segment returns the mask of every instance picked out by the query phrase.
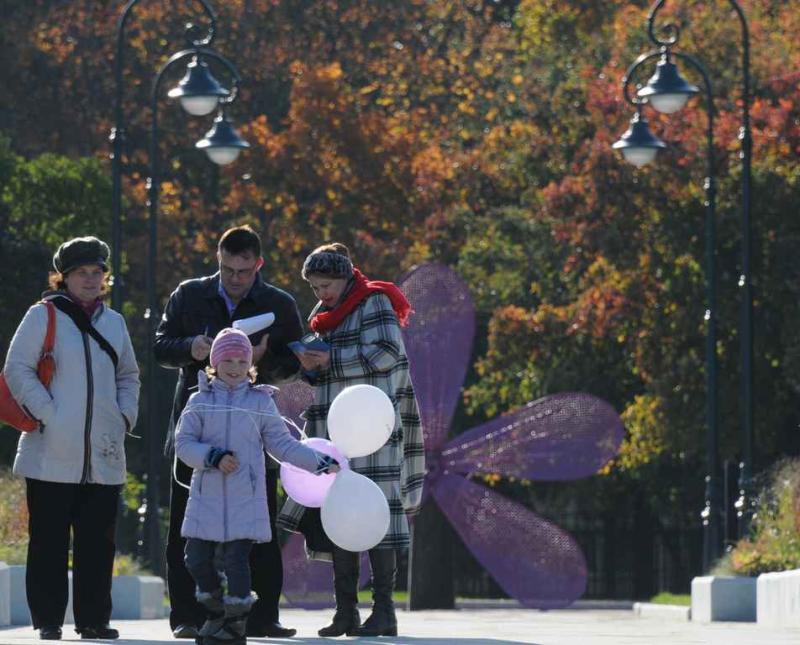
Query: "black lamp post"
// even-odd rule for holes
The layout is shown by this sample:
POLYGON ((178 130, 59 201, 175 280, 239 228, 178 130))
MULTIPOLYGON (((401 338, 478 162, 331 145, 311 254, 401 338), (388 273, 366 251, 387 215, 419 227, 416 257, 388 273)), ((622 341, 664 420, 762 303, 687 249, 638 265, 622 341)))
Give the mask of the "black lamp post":
MULTIPOLYGON (((727 0, 740 24, 742 43, 742 85, 741 89, 742 121, 739 137, 741 142, 742 176, 741 247, 741 273, 737 284, 742 290, 741 302, 742 312, 740 331, 741 340, 742 424, 742 460, 740 464, 739 497, 736 503, 739 536, 744 535, 748 530, 753 507, 752 470, 754 436, 753 423, 753 305, 751 273, 752 238, 751 223, 751 174, 752 140, 750 124, 750 51, 748 22, 738 0, 727 0)), ((713 138, 713 111, 710 87, 707 76, 696 61, 671 49, 679 38, 679 30, 675 24, 665 24, 660 28, 666 39, 662 40, 655 35, 655 20, 667 0, 659 0, 652 5, 648 19, 648 32, 651 40, 661 48, 659 52, 644 55, 629 69, 624 82, 626 99, 631 100, 626 89, 631 75, 638 66, 660 54, 662 58, 648 84, 638 92, 637 110, 645 100, 662 112, 669 113, 679 110, 696 90, 682 79, 669 55, 686 60, 703 74, 708 95, 709 139, 713 138)), ((719 496, 717 440, 716 429, 711 430, 712 405, 716 411, 716 389, 712 390, 709 376, 709 405, 709 472, 706 490, 706 507, 703 512, 705 530, 705 561, 707 565, 717 551, 714 525, 720 512, 715 505, 719 496)), ((713 178, 713 155, 709 144, 709 179, 705 182, 710 212, 713 208, 714 187, 713 178)), ((714 310, 710 298, 709 335, 715 325, 714 310)), ((707 227, 713 241, 713 220, 707 227)), ((713 245, 708 253, 711 262, 714 250, 713 245)))
MULTIPOLYGON (((121 252, 122 242, 122 228, 121 221, 122 199, 121 192, 122 158, 126 134, 124 112, 124 78, 125 30, 128 20, 139 0, 128 0, 118 18, 116 29, 115 90, 114 126, 109 137, 112 144, 112 248, 112 307, 117 310, 121 310, 122 300, 121 252)), ((213 78, 205 64, 200 65, 193 61, 187 68, 186 76, 181 82, 181 86, 189 96, 181 102, 188 113, 195 115, 203 115, 211 112, 216 108, 219 97, 227 96, 228 92, 213 78)), ((191 41, 194 46, 208 45, 213 39, 216 27, 216 15, 205 0, 198 0, 210 24, 206 37, 191 41)))
MULTIPOLYGON (((156 272, 158 231, 157 224, 160 186, 158 104, 162 82, 167 72, 185 61, 190 59, 185 75, 174 89, 169 91, 168 97, 179 99, 184 109, 192 115, 205 115, 220 107, 220 116, 215 121, 215 127, 195 146, 205 150, 212 161, 220 165, 232 162, 241 149, 249 147, 248 143, 239 137, 223 114, 222 104, 229 104, 235 100, 241 79, 234 65, 226 58, 207 48, 215 36, 216 16, 205 0, 199 0, 210 21, 210 26, 205 37, 199 37, 197 28, 189 23, 186 32, 188 48, 174 54, 159 69, 153 81, 151 95, 151 129, 149 154, 148 202, 149 212, 148 219, 149 241, 147 261, 147 308, 145 314, 148 324, 148 343, 145 374, 147 403, 147 466, 145 536, 148 561, 155 570, 160 569, 161 555, 161 540, 159 518, 159 468, 162 459, 157 400, 156 365, 153 349, 153 342, 160 315, 160 310, 156 288, 156 272), (215 60, 227 69, 231 75, 234 85, 230 91, 222 87, 210 73, 205 59, 215 60), (215 130, 221 130, 218 136, 209 137, 215 130)), ((113 213, 115 261, 114 274, 119 275, 120 221, 121 200, 120 195, 122 125, 121 90, 122 77, 121 70, 122 35, 127 17, 139 0, 131 0, 124 9, 118 23, 117 94, 117 125, 112 136, 114 144, 114 209, 113 213)), ((116 298, 120 300, 119 281, 115 280, 116 298)))
POLYGON ((704 531, 703 563, 705 569, 720 556, 722 545, 721 533, 722 503, 719 461, 718 395, 717 324, 716 229, 716 168, 714 156, 714 113, 712 85, 705 69, 696 59, 688 55, 670 51, 680 35, 675 25, 667 26, 668 36, 665 40, 659 40, 652 31, 652 23, 657 7, 650 15, 650 36, 659 49, 642 55, 629 67, 623 80, 624 99, 636 107, 637 112, 631 123, 631 127, 613 147, 621 150, 625 158, 639 167, 654 159, 658 150, 666 146, 650 133, 641 114, 642 106, 649 103, 667 113, 675 112, 683 106, 691 95, 698 93, 699 89, 683 80, 672 60, 673 56, 686 62, 702 75, 706 101, 707 125, 707 176, 704 183, 706 198, 706 232, 705 241, 707 308, 705 312, 706 332, 706 372, 707 474, 705 480, 705 505, 701 515, 704 531), (637 71, 654 59, 660 59, 656 69, 647 86, 638 88, 635 98, 630 96, 630 85, 637 71))
MULTIPOLYGON (((160 562, 160 533, 158 518, 158 486, 161 445, 155 430, 159 425, 157 402, 156 364, 153 349, 153 343, 160 315, 160 308, 156 288, 158 202, 160 189, 158 113, 158 102, 160 86, 166 72, 174 66, 188 58, 195 59, 200 56, 211 58, 223 64, 233 76, 234 88, 224 102, 231 102, 236 99, 237 89, 241 79, 236 69, 228 59, 210 50, 194 46, 189 49, 174 54, 159 70, 153 82, 151 98, 151 113, 152 117, 150 159, 150 175, 148 180, 149 230, 149 243, 147 279, 148 308, 146 314, 149 325, 149 342, 146 374, 148 398, 148 463, 147 498, 149 528, 146 528, 151 562, 160 562)), ((208 138, 202 140, 195 145, 205 149, 210 159, 220 165, 232 162, 241 148, 249 147, 248 143, 238 137, 228 122, 224 120, 229 130, 227 139, 221 140, 201 146, 208 138), (231 148, 235 149, 237 154, 218 154, 231 148)), ((175 94, 175 88, 170 93, 171 97, 180 96, 175 94)), ((184 100, 185 95, 179 97, 184 100)))

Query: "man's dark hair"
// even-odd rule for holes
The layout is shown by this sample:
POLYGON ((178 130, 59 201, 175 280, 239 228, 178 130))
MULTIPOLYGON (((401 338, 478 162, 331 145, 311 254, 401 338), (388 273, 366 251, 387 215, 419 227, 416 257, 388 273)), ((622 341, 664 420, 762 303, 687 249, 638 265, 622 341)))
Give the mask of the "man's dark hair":
POLYGON ((224 251, 232 255, 242 255, 251 253, 257 258, 261 257, 261 241, 259 235, 248 225, 244 225, 231 228, 225 231, 221 237, 218 244, 218 252, 224 251))

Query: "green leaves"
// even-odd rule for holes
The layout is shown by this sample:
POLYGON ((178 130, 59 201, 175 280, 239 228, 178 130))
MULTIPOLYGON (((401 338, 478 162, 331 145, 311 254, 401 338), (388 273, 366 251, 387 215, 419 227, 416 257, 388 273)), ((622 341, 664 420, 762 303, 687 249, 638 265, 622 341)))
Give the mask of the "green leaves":
POLYGON ((46 153, 30 160, 18 160, 12 173, 2 189, 2 200, 7 210, 7 232, 19 239, 38 242, 53 250, 64 240, 81 235, 97 235, 107 239, 110 235, 111 184, 108 171, 97 159, 91 158, 72 159, 51 153, 46 153))

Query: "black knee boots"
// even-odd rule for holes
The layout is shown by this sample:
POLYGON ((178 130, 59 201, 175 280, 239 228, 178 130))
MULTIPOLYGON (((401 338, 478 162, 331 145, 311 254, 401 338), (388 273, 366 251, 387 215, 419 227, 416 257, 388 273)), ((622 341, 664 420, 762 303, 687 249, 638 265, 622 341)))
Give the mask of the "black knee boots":
POLYGON ((201 645, 246 645, 246 622, 252 605, 255 601, 255 596, 245 598, 239 598, 225 597, 223 604, 223 614, 221 623, 215 623, 216 631, 202 637, 201 645))
POLYGON ((197 637, 201 643, 205 638, 216 633, 223 626, 225 618, 225 610, 223 602, 223 592, 221 588, 209 593, 198 591, 196 595, 198 602, 203 606, 207 613, 206 619, 203 625, 198 632, 197 637))
POLYGON ((335 637, 345 635, 352 636, 360 625, 360 617, 357 607, 358 599, 357 595, 359 575, 359 554, 334 547, 333 552, 334 586, 336 605, 336 611, 331 624, 317 631, 320 637, 335 637))
POLYGON ((397 636, 397 623, 392 595, 394 589, 396 569, 395 551, 391 549, 371 549, 369 553, 372 575, 373 599, 372 613, 360 628, 353 631, 355 636, 397 636))

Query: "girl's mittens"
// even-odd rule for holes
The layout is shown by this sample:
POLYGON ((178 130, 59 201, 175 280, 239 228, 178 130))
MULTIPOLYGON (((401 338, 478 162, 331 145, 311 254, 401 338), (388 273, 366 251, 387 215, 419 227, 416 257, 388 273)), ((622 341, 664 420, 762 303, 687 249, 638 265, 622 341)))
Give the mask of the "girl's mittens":
POLYGON ((214 447, 210 449, 207 455, 205 460, 207 466, 211 467, 218 468, 220 462, 224 456, 229 455, 233 455, 232 451, 214 447))
POLYGON ((317 463, 318 465, 315 474, 319 475, 324 473, 328 475, 331 466, 339 466, 339 462, 331 456, 320 453, 318 453, 317 458, 317 463))

